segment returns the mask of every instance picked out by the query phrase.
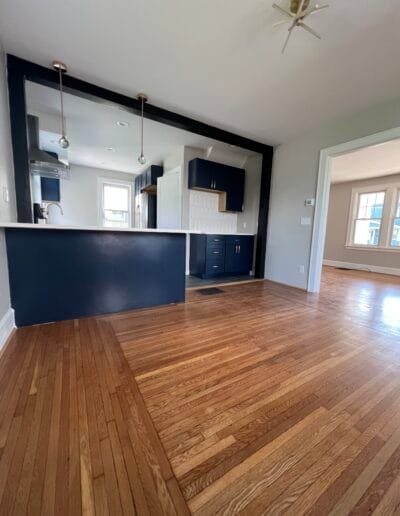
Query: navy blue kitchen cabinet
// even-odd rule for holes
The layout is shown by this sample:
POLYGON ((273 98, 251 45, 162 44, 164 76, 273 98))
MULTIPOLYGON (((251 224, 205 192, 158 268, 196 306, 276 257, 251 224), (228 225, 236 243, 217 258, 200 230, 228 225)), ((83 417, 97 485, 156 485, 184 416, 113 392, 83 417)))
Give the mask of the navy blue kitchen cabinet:
POLYGON ((135 196, 143 192, 156 193, 157 187, 157 179, 163 175, 163 166, 152 165, 141 174, 135 177, 135 196))
POLYGON ((254 237, 245 235, 204 235, 190 234, 190 274, 196 276, 203 278, 212 278, 221 276, 238 275, 248 275, 252 268, 253 257, 254 237))
POLYGON ((157 188, 157 179, 163 175, 163 166, 151 165, 146 171, 141 174, 141 191, 151 192, 155 192, 157 188))
POLYGON ((219 194, 220 198, 219 203, 219 211, 239 212, 243 211, 245 180, 245 171, 246 170, 211 161, 198 158, 189 161, 189 172, 188 185, 189 189, 194 189, 203 190, 219 194))
POLYGON ((226 236, 225 255, 225 273, 233 275, 240 274, 247 274, 252 268, 254 237, 250 236, 226 236))

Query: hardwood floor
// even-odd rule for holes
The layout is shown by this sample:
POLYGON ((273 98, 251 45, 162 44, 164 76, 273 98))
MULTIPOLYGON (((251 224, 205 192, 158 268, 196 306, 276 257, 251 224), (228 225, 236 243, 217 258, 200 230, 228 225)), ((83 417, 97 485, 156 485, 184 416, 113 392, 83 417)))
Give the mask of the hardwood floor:
POLYGON ((222 288, 225 292, 211 297, 189 292, 187 304, 19 329, 0 359, 0 514, 227 514, 400 514, 400 278, 328 269, 324 273, 323 289, 318 296, 264 281, 222 288))

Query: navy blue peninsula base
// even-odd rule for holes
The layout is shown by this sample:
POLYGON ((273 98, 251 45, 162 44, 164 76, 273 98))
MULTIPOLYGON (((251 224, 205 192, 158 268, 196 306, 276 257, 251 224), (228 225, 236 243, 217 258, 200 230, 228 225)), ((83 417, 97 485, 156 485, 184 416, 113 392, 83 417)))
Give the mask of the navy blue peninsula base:
POLYGON ((185 301, 185 254, 186 236, 182 233, 90 230, 68 229, 11 228, 5 228, 12 306, 15 311, 16 326, 23 326, 123 311, 185 301))

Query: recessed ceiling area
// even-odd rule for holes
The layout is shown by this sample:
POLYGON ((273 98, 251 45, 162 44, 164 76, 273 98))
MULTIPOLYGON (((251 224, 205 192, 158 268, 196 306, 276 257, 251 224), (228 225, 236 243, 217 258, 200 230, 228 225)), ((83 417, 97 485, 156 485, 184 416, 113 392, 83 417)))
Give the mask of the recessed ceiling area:
POLYGON ((331 178, 332 183, 336 183, 360 180, 397 174, 400 173, 400 139, 396 139, 391 141, 357 150, 343 155, 335 157, 332 161, 331 178))
POLYGON ((60 109, 60 96, 58 90, 27 81, 26 86, 26 99, 28 113, 39 117, 40 145, 43 150, 57 153, 60 159, 65 159, 71 164, 116 171, 138 174, 152 164, 161 164, 165 158, 182 146, 194 147, 205 150, 216 149, 229 154, 238 165, 243 163, 253 153, 239 148, 147 119, 144 120, 144 150, 147 161, 145 165, 140 165, 137 160, 140 153, 140 117, 117 107, 95 102, 66 93, 64 93, 64 109, 67 135, 71 146, 66 150, 60 148, 58 141, 61 132, 60 109))
MULTIPOLYGON (((323 36, 321 42, 303 30, 296 30, 284 57, 281 53, 288 27, 272 27, 282 17, 272 6, 273 0, 204 0, 200 2, 176 0, 135 0, 119 2, 100 0, 93 2, 50 0, 14 0, 1 3, 0 35, 5 51, 49 67, 55 58, 65 62, 71 75, 131 96, 143 91, 148 95, 151 103, 206 122, 268 144, 281 143, 335 118, 339 118, 399 96, 400 68, 397 64, 400 45, 400 12, 398 0, 330 0, 330 7, 313 18, 311 26, 323 36)), ((276 0, 287 7, 290 0, 276 0)))

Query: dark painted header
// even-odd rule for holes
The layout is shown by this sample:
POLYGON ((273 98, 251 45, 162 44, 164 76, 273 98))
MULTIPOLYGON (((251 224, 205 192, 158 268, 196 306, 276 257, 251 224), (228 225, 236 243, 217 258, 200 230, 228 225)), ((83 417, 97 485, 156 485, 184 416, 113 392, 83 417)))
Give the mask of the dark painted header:
MULTIPOLYGON (((149 103, 144 103, 144 116, 149 119, 185 130, 247 149, 261 154, 272 149, 267 145, 218 128, 194 119, 156 106, 149 103)), ((135 98, 124 95, 73 77, 67 74, 63 78, 63 87, 65 91, 79 97, 99 102, 116 105, 136 114, 141 114, 141 103, 135 98)), ((26 79, 55 89, 59 89, 59 77, 56 71, 9 54, 7 55, 8 68, 22 74, 26 79)))

